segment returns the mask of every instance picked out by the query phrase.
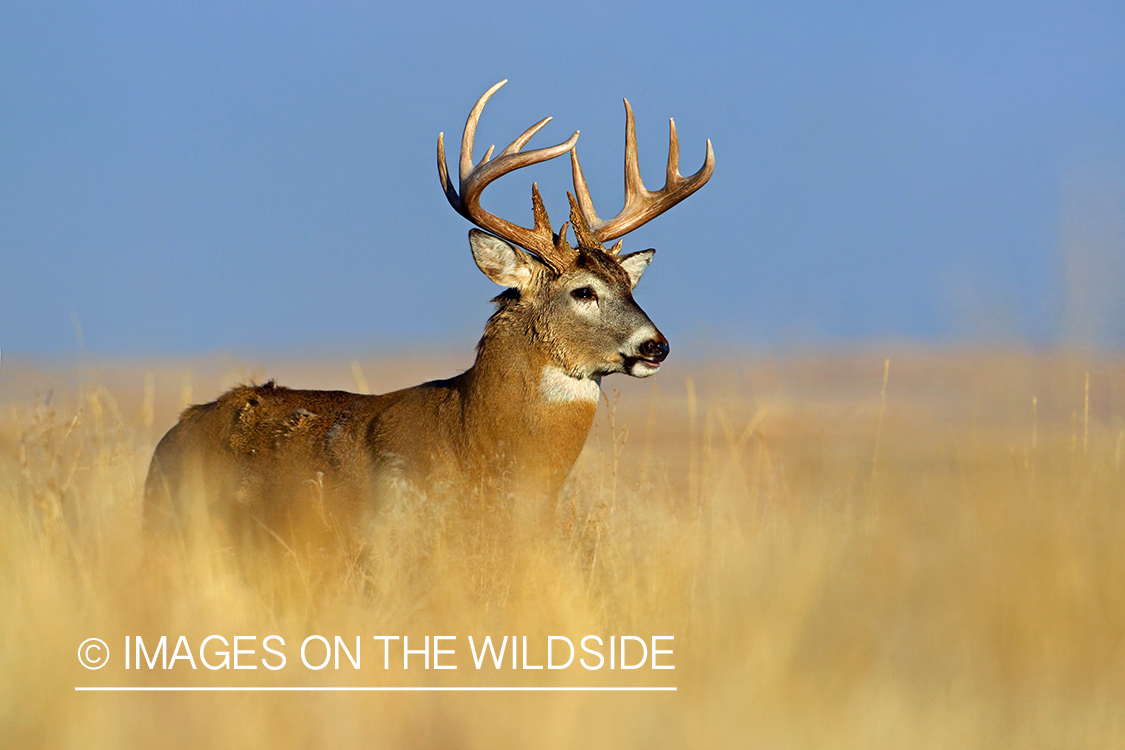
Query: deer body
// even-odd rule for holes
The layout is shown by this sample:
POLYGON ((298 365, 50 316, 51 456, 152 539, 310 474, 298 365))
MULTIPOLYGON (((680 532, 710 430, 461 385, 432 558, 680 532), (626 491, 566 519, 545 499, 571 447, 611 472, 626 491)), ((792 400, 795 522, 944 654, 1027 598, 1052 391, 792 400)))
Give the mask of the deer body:
POLYGON ((620 372, 643 378, 656 372, 668 352, 668 343, 632 298, 632 291, 655 251, 648 250, 619 257, 620 243, 607 250, 601 242, 624 234, 697 189, 709 178, 713 163, 709 142, 705 168, 692 178, 680 178, 674 126, 671 139, 668 182, 664 190, 651 194, 640 184, 631 114, 627 108, 626 207, 618 217, 603 223, 594 212, 573 147, 578 135, 553 148, 520 153, 520 148, 547 120, 535 125, 491 162, 492 148, 475 168, 471 156, 474 127, 486 100, 503 82, 485 94, 471 112, 462 146, 460 194, 446 176, 443 143, 439 136, 439 173, 453 208, 493 234, 471 229, 470 243, 478 268, 507 290, 495 299, 498 309, 486 325, 473 366, 460 375, 377 396, 331 391, 292 390, 272 384, 235 387, 211 403, 189 407, 156 447, 146 483, 146 522, 160 527, 181 522, 189 486, 202 491, 213 512, 240 526, 252 520, 271 529, 295 525, 330 504, 330 514, 352 518, 373 510, 392 489, 462 488, 480 492, 554 497, 580 453, 593 421, 603 376, 620 372), (566 224, 553 233, 537 189, 533 185, 534 229, 515 226, 480 209, 479 194, 487 184, 504 173, 570 151, 578 197, 571 196, 571 216, 579 246, 568 245, 566 224))
MULTIPOLYGON (((491 354, 483 341, 481 356, 471 369, 456 377, 377 396, 331 391, 293 390, 271 384, 233 388, 213 402, 189 408, 158 446, 150 472, 147 493, 149 522, 164 525, 175 520, 174 500, 190 482, 203 480, 213 512, 239 524, 231 512, 251 515, 273 529, 311 512, 309 480, 320 478, 319 489, 338 512, 355 518, 363 513, 368 500, 395 490, 455 485, 487 490, 553 496, 583 447, 597 407, 595 397, 559 398, 558 386, 541 391, 540 384, 554 380, 533 358, 512 368, 511 361, 491 354), (528 390, 544 393, 536 404, 520 400, 528 390)), ((592 380, 573 388, 597 396, 598 385, 592 380)))

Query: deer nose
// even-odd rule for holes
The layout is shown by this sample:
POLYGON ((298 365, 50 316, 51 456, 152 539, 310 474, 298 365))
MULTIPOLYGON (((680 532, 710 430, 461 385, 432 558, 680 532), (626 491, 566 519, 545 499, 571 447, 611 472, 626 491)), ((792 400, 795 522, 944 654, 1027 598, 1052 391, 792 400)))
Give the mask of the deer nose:
POLYGON ((664 336, 658 333, 656 338, 651 339, 645 342, 640 346, 639 351, 642 358, 660 363, 669 355, 670 347, 664 336))

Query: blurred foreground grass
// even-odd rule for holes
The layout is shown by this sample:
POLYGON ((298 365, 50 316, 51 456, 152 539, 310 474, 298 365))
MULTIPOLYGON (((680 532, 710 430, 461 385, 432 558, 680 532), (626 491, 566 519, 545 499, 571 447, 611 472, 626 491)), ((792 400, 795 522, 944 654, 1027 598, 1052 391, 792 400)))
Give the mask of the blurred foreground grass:
POLYGON ((145 539, 140 526, 141 488, 151 450, 185 400, 208 400, 236 381, 273 376, 293 387, 393 388, 452 373, 450 362, 276 363, 255 371, 227 362, 190 366, 106 363, 79 372, 5 360, 0 392, 0 746, 86 748, 148 746, 560 747, 1125 747, 1125 363, 1057 355, 905 351, 883 356, 797 357, 668 369, 653 381, 606 380, 607 403, 551 522, 504 507, 476 513, 435 501, 387 509, 363 561, 283 548, 263 554, 222 547, 218 536, 194 541, 145 539), (674 635, 674 671, 475 671, 464 638, 525 634, 540 650, 547 635, 674 635), (124 636, 182 635, 197 645, 206 635, 282 635, 290 665, 283 671, 130 670, 121 665, 124 636), (675 685, 674 693, 74 693, 75 685, 675 685), (458 635, 458 671, 384 669, 372 635, 458 635), (309 634, 365 638, 363 669, 308 671, 295 664, 298 643, 309 634), (94 635, 114 652, 106 670, 85 671, 74 657, 79 643, 94 635))

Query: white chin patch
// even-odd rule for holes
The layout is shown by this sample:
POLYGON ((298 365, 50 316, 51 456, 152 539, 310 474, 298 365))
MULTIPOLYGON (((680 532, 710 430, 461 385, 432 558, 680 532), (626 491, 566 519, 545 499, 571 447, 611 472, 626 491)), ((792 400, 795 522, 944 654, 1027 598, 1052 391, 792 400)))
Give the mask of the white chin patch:
POLYGON ((637 359, 630 364, 628 371, 629 375, 640 378, 648 377, 656 373, 660 368, 659 363, 651 363, 645 360, 637 359))
POLYGON ((545 366, 542 372, 540 383, 540 395, 544 402, 551 403, 586 402, 597 403, 600 397, 600 386, 597 380, 586 378, 577 378, 573 377, 557 366, 545 366))

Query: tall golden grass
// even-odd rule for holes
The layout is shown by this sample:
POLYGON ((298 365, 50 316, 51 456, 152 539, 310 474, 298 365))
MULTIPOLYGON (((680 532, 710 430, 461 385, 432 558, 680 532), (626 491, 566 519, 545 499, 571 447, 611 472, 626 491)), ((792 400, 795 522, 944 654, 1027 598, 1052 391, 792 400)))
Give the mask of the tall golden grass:
MULTIPOLYGON (((1059 355, 898 351, 886 356, 811 356, 724 362, 664 372, 651 382, 606 381, 606 406, 553 516, 521 512, 519 505, 480 509, 429 498, 386 507, 362 557, 305 549, 231 549, 218 536, 148 539, 140 527, 142 483, 152 447, 185 399, 207 400, 235 381, 267 374, 222 362, 198 368, 111 363, 71 376, 60 370, 4 361, 0 442, 0 747, 49 747, 663 747, 1125 747, 1125 363, 1059 355), (473 670, 465 637, 527 635, 541 657, 546 635, 674 635, 674 671, 473 670), (283 671, 124 670, 124 636, 187 636, 194 645, 210 635, 283 635, 289 664, 283 671), (587 693, 75 693, 90 685, 195 686, 676 686, 677 692, 587 693), (457 635, 457 671, 384 669, 373 635, 457 635), (364 638, 362 669, 307 671, 297 664, 296 645, 309 634, 364 638), (76 648, 87 637, 102 637, 112 650, 108 668, 89 672, 76 663, 76 648)), ((384 389, 447 373, 419 362, 273 363, 268 371, 290 385, 384 389)))

